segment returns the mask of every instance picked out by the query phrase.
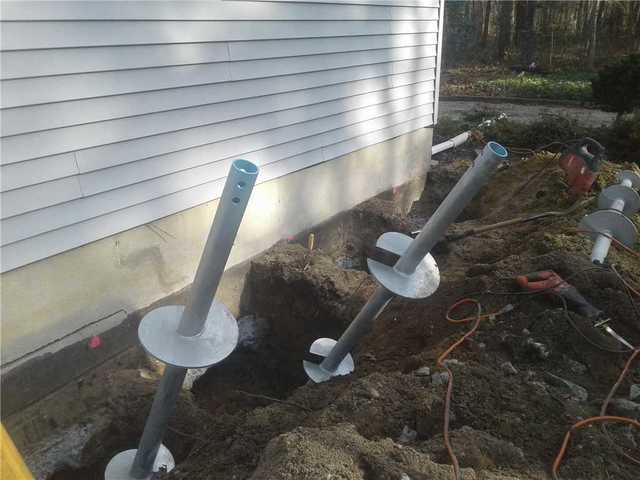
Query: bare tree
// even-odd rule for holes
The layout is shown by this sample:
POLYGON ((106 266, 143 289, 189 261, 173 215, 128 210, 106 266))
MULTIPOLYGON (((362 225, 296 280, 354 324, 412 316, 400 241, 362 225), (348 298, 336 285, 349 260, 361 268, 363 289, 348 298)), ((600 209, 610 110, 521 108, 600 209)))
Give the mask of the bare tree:
POLYGON ((535 18, 537 5, 535 0, 526 0, 517 2, 522 5, 516 11, 520 18, 516 20, 516 24, 519 31, 517 32, 519 40, 519 44, 521 55, 521 60, 526 66, 535 60, 536 50, 535 18))
POLYGON ((498 2, 498 17, 497 40, 497 59, 501 61, 504 60, 507 48, 511 44, 513 15, 513 9, 514 5, 512 1, 508 0, 505 0, 498 2))
POLYGON ((482 33, 481 40, 480 42, 482 46, 486 46, 488 40, 491 15, 492 1, 488 0, 484 4, 484 13, 482 33))
POLYGON ((587 44, 587 66, 590 70, 594 68, 597 44, 597 39, 599 12, 600 0, 596 0, 592 2, 592 7, 589 20, 589 40, 587 44))

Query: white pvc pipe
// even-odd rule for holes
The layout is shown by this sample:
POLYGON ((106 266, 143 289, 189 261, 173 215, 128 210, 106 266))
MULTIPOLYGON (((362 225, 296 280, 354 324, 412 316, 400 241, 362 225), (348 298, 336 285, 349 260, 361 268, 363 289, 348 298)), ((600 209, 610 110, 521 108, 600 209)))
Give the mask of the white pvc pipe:
POLYGON ((471 131, 466 131, 450 139, 436 145, 432 146, 432 155, 442 152, 451 148, 457 147, 465 143, 469 139, 471 135, 471 131))

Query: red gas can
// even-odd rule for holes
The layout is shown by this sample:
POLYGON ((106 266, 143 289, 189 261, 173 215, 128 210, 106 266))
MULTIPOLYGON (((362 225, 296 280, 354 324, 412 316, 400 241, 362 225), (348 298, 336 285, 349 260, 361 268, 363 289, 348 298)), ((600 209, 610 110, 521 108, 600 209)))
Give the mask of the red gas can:
POLYGON ((562 155, 559 161, 560 166, 565 172, 567 176, 567 182, 569 186, 569 191, 572 196, 582 196, 590 191, 595 180, 602 160, 605 153, 605 149, 600 143, 593 139, 589 138, 585 138, 576 144, 577 146, 569 150, 562 155))

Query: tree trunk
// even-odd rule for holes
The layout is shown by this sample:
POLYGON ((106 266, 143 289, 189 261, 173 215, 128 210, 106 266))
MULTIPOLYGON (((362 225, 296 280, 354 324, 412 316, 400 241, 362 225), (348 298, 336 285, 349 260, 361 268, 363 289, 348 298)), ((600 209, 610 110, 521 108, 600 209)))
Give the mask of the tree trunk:
POLYGON ((526 15, 526 0, 519 0, 515 2, 515 26, 514 45, 520 49, 523 39, 522 37, 524 20, 526 15))
POLYGON ((473 37, 475 42, 482 42, 483 25, 483 21, 484 17, 483 12, 484 8, 483 6, 484 2, 473 0, 472 17, 474 34, 473 37))
POLYGON ((587 67, 589 70, 593 70, 595 66, 595 62, 597 46, 597 37, 599 21, 602 14, 602 6, 604 6, 604 2, 600 2, 600 0, 595 0, 593 3, 593 7, 591 15, 590 30, 590 36, 588 45, 587 60, 587 67))
POLYGON ((492 4, 490 0, 484 2, 484 15, 482 31, 481 42, 480 42, 483 47, 486 46, 488 40, 491 9, 492 4))
POLYGON ((590 0, 586 0, 588 1, 582 2, 582 10, 580 32, 580 37, 584 40, 586 40, 588 36, 588 28, 591 16, 590 0))
POLYGON ((513 2, 509 0, 503 0, 498 3, 497 55, 497 59, 500 61, 504 61, 507 48, 510 46, 512 34, 513 8, 513 2))
POLYGON ((640 48, 640 2, 634 4, 636 7, 635 15, 635 19, 633 31, 633 36, 635 40, 634 45, 634 49, 636 50, 640 48))
POLYGON ((519 3, 524 3, 522 14, 520 37, 520 44, 521 60, 525 66, 530 64, 535 60, 536 52, 535 16, 536 12, 536 0, 529 0, 519 3))

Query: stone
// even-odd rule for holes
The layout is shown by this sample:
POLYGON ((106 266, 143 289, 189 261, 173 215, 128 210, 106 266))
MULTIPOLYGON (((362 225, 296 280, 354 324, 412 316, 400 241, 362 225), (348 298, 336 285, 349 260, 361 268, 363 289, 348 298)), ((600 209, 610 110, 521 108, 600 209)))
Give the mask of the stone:
POLYGON ((640 384, 633 384, 630 386, 630 390, 629 399, 633 401, 638 400, 640 400, 640 384))
POLYGON ((581 363, 577 361, 567 357, 565 357, 565 360, 569 368, 572 372, 576 374, 581 375, 586 373, 588 369, 588 367, 581 363))
POLYGON ((401 443, 410 443, 414 441, 417 437, 417 432, 406 425, 405 425, 399 437, 398 442, 401 443))
POLYGON ((207 368, 199 368, 197 369, 188 369, 183 383, 182 388, 189 391, 193 388, 194 383, 207 371, 207 368))
POLYGON ((505 362, 500 365, 501 368, 506 374, 510 375, 514 375, 518 374, 518 370, 515 368, 511 362, 505 362))
POLYGON ((367 393, 371 399, 377 399, 381 396, 379 392, 376 388, 372 387, 368 387, 367 389, 367 393))
POLYGON ((438 372, 431 375, 432 384, 437 386, 438 385, 444 385, 448 383, 449 379, 449 373, 447 372, 438 372))
POLYGON ((583 387, 567 380, 552 374, 546 371, 545 377, 550 384, 562 389, 563 389, 568 397, 578 402, 586 402, 588 398, 588 394, 587 390, 583 387))
POLYGON ((535 387, 541 395, 546 395, 547 393, 547 385, 543 382, 537 381, 533 381, 532 380, 531 385, 535 387))
POLYGON ((451 368, 451 366, 457 366, 459 367, 464 366, 464 363, 456 359, 448 359, 444 361, 443 364, 448 367, 451 368))
POLYGON ((540 360, 544 360, 548 358, 550 354, 549 350, 545 345, 540 342, 536 342, 531 338, 527 338, 524 344, 526 348, 537 356, 540 360))
POLYGON ((141 378, 148 380, 157 380, 157 375, 155 374, 150 370, 146 368, 143 368, 139 369, 139 374, 141 378))
POLYGON ((400 478, 400 480, 412 480, 410 476, 403 472, 400 478))
POLYGON ((637 419, 640 419, 640 404, 623 398, 614 398, 610 403, 612 412, 621 416, 637 419))
POLYGON ((430 367, 426 366, 420 368, 414 372, 414 375, 421 377, 425 376, 429 376, 431 375, 431 371, 430 367))

